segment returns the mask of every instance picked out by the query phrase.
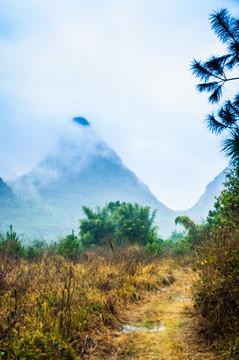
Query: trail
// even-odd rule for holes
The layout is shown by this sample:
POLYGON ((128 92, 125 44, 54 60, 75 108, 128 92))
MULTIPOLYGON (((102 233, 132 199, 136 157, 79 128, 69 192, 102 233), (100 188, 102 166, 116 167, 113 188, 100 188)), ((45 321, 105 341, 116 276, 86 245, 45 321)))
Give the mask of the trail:
POLYGON ((117 352, 112 358, 112 360, 194 360, 210 360, 219 359, 216 355, 209 351, 203 343, 199 341, 196 335, 193 331, 193 319, 190 314, 193 304, 191 300, 191 285, 193 281, 192 269, 183 269, 172 272, 176 280, 172 285, 163 287, 160 291, 154 294, 149 294, 144 301, 139 302, 126 312, 126 317, 128 321, 123 331, 119 332, 112 342, 119 348, 117 352))

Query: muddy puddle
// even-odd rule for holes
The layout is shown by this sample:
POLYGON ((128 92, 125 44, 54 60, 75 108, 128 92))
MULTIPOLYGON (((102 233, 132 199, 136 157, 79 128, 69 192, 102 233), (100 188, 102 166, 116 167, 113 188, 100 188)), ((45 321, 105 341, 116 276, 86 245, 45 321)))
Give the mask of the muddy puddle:
POLYGON ((122 331, 122 332, 126 334, 136 331, 141 332, 145 332, 147 331, 152 332, 163 331, 165 330, 165 326, 164 326, 163 322, 152 324, 149 326, 141 326, 136 324, 135 326, 131 325, 124 325, 122 331))

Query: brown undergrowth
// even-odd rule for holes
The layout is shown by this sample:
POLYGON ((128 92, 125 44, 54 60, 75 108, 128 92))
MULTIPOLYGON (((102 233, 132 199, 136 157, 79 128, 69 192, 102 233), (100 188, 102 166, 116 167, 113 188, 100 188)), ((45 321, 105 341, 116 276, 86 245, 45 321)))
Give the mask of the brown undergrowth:
POLYGON ((224 226, 223 230, 219 227, 213 229, 214 230, 212 235, 201 244, 201 258, 197 265, 197 271, 199 274, 199 279, 194 287, 195 312, 197 324, 196 328, 200 336, 203 336, 204 340, 212 345, 216 349, 221 349, 221 359, 239 359, 239 259, 239 242, 238 244, 239 235, 237 231, 228 230, 224 226))
POLYGON ((170 283, 170 266, 164 265, 160 259, 143 254, 139 249, 116 250, 115 254, 106 249, 99 249, 84 253, 77 263, 68 262, 60 256, 47 254, 38 262, 28 262, 24 260, 9 260, 1 253, 0 286, 0 359, 108 359, 116 354, 119 346, 113 340, 117 334, 114 329, 120 328, 126 307, 144 298, 146 293, 157 293, 161 287, 170 283))

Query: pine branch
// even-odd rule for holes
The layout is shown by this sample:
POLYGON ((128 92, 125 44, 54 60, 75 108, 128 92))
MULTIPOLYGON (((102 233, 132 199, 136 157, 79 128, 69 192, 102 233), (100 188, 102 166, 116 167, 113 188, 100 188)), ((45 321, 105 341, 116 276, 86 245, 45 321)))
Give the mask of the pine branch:
MULTIPOLYGON (((217 103, 220 99, 222 95, 222 90, 225 83, 239 80, 239 76, 231 77, 228 76, 226 70, 229 71, 239 65, 239 19, 231 16, 226 9, 221 9, 221 10, 210 15, 211 27, 217 36, 227 47, 227 54, 219 57, 213 56, 206 61, 205 62, 193 60, 191 67, 192 72, 196 77, 201 79, 203 82, 197 85, 197 90, 201 92, 206 92, 210 93, 208 100, 211 103, 217 103)), ((219 136, 223 131, 227 133, 226 138, 222 143, 222 150, 231 160, 234 164, 239 162, 239 92, 235 97, 233 101, 228 101, 221 107, 217 113, 217 118, 213 114, 208 116, 206 121, 208 129, 219 136)))
POLYGON ((199 92, 210 92, 215 91, 218 87, 219 86, 220 86, 219 82, 211 82, 209 83, 205 83, 197 84, 196 87, 199 92))
POLYGON ((232 70, 234 66, 236 66, 238 63, 239 59, 237 55, 233 56, 231 56, 231 60, 226 63, 225 66, 228 70, 232 70))
POLYGON ((232 56, 236 56, 238 60, 239 50, 239 42, 231 42, 233 41, 229 42, 229 43, 227 47, 228 51, 232 56))
POLYGON ((239 162, 239 131, 232 133, 230 138, 228 138, 222 141, 222 144, 223 146, 221 151, 225 153, 226 157, 230 159, 231 164, 238 164, 239 162))
POLYGON ((211 76, 213 76, 212 72, 211 72, 203 66, 201 62, 194 59, 192 63, 190 68, 191 68, 193 74, 197 77, 201 79, 201 80, 208 81, 211 76))
POLYGON ((213 103, 211 104, 218 102, 221 97, 222 93, 222 85, 224 84, 221 84, 221 85, 217 87, 215 91, 212 93, 208 99, 209 103, 213 103))
POLYGON ((225 74, 223 68, 226 62, 231 55, 224 55, 226 56, 217 57, 213 56, 207 61, 203 64, 204 66, 208 71, 213 73, 213 76, 217 75, 217 76, 225 78, 225 74))
POLYGON ((238 43, 239 40, 239 19, 234 17, 232 17, 232 30, 235 38, 238 43))
POLYGON ((237 122, 239 119, 239 105, 234 99, 234 101, 232 104, 231 101, 227 101, 225 105, 225 108, 227 112, 228 110, 231 114, 236 120, 237 122))
POLYGON ((235 95, 234 99, 233 104, 238 110, 239 112, 239 93, 235 95))
POLYGON ((233 40, 234 42, 238 42, 237 41, 233 34, 233 21, 227 9, 223 8, 221 11, 211 14, 209 18, 210 18, 211 22, 211 27, 212 29, 222 42, 225 43, 229 41, 229 40, 233 40))
POLYGON ((216 134, 217 135, 221 134, 221 132, 227 129, 227 126, 226 126, 222 123, 217 120, 213 114, 209 115, 208 116, 206 119, 207 126, 211 132, 216 134))
POLYGON ((233 129, 236 130, 237 128, 236 124, 238 119, 232 114, 231 109, 227 108, 226 109, 222 108, 221 108, 218 113, 219 118, 220 118, 222 123, 229 129, 233 129))

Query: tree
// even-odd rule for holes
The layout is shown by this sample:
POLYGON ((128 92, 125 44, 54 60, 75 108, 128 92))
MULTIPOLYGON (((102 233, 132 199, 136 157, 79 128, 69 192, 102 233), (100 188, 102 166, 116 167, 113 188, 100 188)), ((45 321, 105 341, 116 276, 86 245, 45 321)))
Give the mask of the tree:
POLYGON ((185 236, 185 229, 183 232, 179 232, 175 230, 173 231, 172 232, 170 236, 167 240, 172 240, 172 242, 176 242, 184 238, 185 236))
POLYGON ((60 240, 58 247, 57 253, 73 261, 77 260, 82 250, 81 243, 77 236, 74 235, 74 231, 72 229, 72 234, 66 236, 66 238, 60 240))
POLYGON ((214 206, 214 210, 210 211, 207 220, 211 227, 216 227, 217 229, 221 229, 225 232, 239 230, 239 167, 237 167, 229 172, 227 175, 227 180, 224 185, 226 185, 224 189, 216 200, 214 206))
POLYGON ((215 340, 218 348, 218 338, 224 349, 224 353, 227 353, 230 358, 239 358, 239 345, 238 341, 239 325, 237 321, 239 316, 239 230, 239 170, 238 167, 228 174, 224 189, 214 205, 214 210, 209 212, 207 222, 209 231, 205 235, 204 241, 200 244, 197 268, 199 272, 199 280, 195 285, 194 289, 195 310, 198 317, 198 323, 201 333, 203 333, 207 340, 215 340))
POLYGON ((81 238, 82 244, 87 247, 94 245, 101 245, 108 241, 111 244, 111 238, 114 235, 116 227, 114 219, 114 211, 112 214, 112 207, 111 205, 110 210, 107 205, 103 208, 97 207, 95 211, 88 207, 84 206, 82 208, 86 218, 80 220, 80 227, 79 225, 80 230, 79 234, 81 238))
POLYGON ((193 220, 192 220, 187 216, 179 216, 175 219, 175 223, 176 225, 178 224, 182 225, 187 231, 187 235, 184 237, 191 246, 195 245, 199 245, 200 241, 201 241, 203 236, 203 232, 205 231, 205 226, 201 224, 195 224, 193 220))
POLYGON ((13 227, 14 226, 10 225, 10 230, 6 232, 6 234, 5 236, 1 236, 0 241, 0 249, 2 249, 5 254, 10 256, 11 257, 16 258, 16 259, 21 257, 24 256, 24 249, 23 245, 22 245, 18 235, 17 235, 15 231, 13 231, 13 227))
POLYGON ((141 206, 138 204, 127 203, 118 208, 118 225, 119 229, 118 231, 121 241, 127 241, 131 243, 135 243, 137 242, 146 245, 149 237, 156 237, 156 231, 157 227, 153 225, 155 219, 156 213, 156 209, 151 213, 150 207, 146 206, 146 207, 141 206))
POLYGON ((152 242, 157 237, 156 232, 157 227, 153 225, 156 214, 156 211, 151 212, 150 208, 141 206, 139 204, 125 203, 111 202, 103 208, 97 207, 95 211, 85 206, 83 208, 86 218, 80 220, 80 231, 79 233, 83 246, 88 247, 92 245, 102 245, 106 243, 113 249, 113 243, 121 244, 124 242, 132 243, 130 244, 138 243, 146 245, 148 240, 152 242))
MULTIPOLYGON (((223 89, 226 83, 239 80, 238 76, 230 75, 231 71, 238 67, 239 63, 239 19, 230 15, 225 8, 210 15, 211 27, 220 41, 226 45, 227 53, 221 56, 212 56, 206 61, 198 61, 194 59, 191 68, 194 75, 204 82, 197 84, 197 88, 199 92, 206 92, 210 93, 208 100, 211 103, 218 103, 222 97, 223 89)), ((235 164, 239 163, 239 93, 237 93, 232 101, 228 99, 219 109, 216 116, 214 113, 209 115, 206 120, 209 130, 218 135, 222 133, 226 135, 222 142, 222 150, 234 165, 235 164)))

